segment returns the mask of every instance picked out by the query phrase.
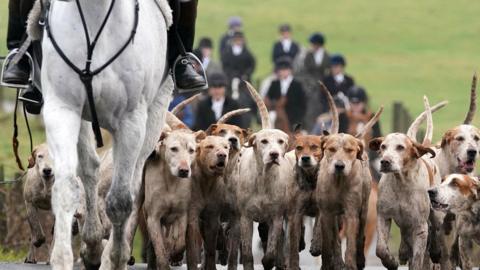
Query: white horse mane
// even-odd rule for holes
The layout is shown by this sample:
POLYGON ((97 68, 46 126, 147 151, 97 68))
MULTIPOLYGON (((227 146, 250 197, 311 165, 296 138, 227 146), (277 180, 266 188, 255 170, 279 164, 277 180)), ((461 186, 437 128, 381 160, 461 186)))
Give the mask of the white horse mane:
MULTIPOLYGON (((41 16, 41 5, 40 0, 36 0, 33 7, 28 16, 27 25, 27 33, 29 37, 33 40, 41 40, 43 33, 43 27, 39 23, 41 16)), ((172 10, 169 5, 167 0, 151 0, 157 2, 159 8, 162 13, 166 23, 168 30, 173 22, 172 10)))

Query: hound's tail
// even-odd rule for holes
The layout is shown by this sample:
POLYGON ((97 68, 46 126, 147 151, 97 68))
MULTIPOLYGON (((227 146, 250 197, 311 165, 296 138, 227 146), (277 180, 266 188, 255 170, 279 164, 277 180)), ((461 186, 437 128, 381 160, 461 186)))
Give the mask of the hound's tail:
POLYGON ((259 110, 261 121, 262 129, 267 129, 272 128, 267 108, 262 98, 259 93, 255 90, 251 84, 246 81, 244 81, 246 85, 246 87, 249 92, 251 96, 254 100, 259 110))
POLYGON ((244 109, 239 109, 231 111, 223 115, 217 122, 217 124, 223 124, 225 123, 231 118, 238 115, 244 114, 250 111, 250 109, 248 108, 242 108, 244 109))
POLYGON ((424 138, 422 144, 426 146, 430 146, 433 138, 433 125, 432 114, 428 98, 425 95, 424 97, 424 103, 425 111, 427 115, 427 126, 424 138))
POLYGON ((378 121, 380 117, 383 112, 384 108, 383 104, 369 121, 368 121, 360 132, 356 134, 355 138, 364 138, 364 137, 378 121))
POLYGON ((324 93, 327 98, 327 100, 330 110, 332 118, 332 124, 330 130, 330 134, 337 134, 339 130, 339 117, 338 110, 336 106, 333 98, 326 86, 320 81, 319 82, 321 91, 324 93))
POLYGON ((469 110, 463 123, 468 125, 471 124, 472 120, 473 120, 476 109, 476 89, 478 77, 477 79, 477 73, 475 72, 472 79, 471 89, 470 102, 469 110))
MULTIPOLYGON (((416 141, 416 135, 421 124, 427 117, 427 113, 428 112, 424 111, 414 120, 410 126, 407 132, 407 136, 414 141, 416 141)), ((433 113, 440 109, 444 107, 448 104, 448 101, 443 101, 430 108, 431 109, 431 113, 433 113)))
POLYGON ((202 94, 200 93, 201 94, 197 94, 189 98, 184 100, 175 106, 171 111, 172 114, 177 115, 178 115, 179 112, 183 111, 185 107, 198 99, 202 94))
POLYGON ((167 112, 166 115, 166 122, 168 125, 172 130, 181 129, 189 129, 185 124, 172 113, 171 112, 167 112))

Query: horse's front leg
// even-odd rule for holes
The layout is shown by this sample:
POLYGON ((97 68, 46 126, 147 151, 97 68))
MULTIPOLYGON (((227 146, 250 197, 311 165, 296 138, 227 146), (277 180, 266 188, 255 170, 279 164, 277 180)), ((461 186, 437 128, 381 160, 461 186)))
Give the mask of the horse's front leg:
POLYGON ((77 146, 81 120, 79 112, 72 109, 70 105, 65 104, 54 97, 50 96, 53 93, 46 93, 43 114, 46 129, 47 141, 50 153, 54 160, 54 169, 55 181, 52 188, 52 208, 55 218, 54 243, 50 259, 53 270, 68 270, 73 268, 73 254, 71 244, 71 233, 73 216, 78 208, 80 199, 80 188, 76 176, 76 171, 78 163, 77 146))

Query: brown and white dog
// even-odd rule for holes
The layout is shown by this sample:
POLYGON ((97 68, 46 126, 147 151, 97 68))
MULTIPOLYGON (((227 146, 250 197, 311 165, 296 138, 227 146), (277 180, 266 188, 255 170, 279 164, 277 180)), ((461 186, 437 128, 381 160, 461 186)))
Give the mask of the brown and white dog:
POLYGON ((191 201, 188 212, 187 241, 187 263, 188 269, 197 269, 200 261, 198 257, 201 246, 198 242, 198 236, 201 236, 203 240, 203 257, 204 269, 212 270, 216 268, 216 245, 222 211, 226 211, 225 194, 225 184, 224 180, 226 167, 229 159, 229 154, 230 144, 226 138, 217 136, 208 136, 200 142, 197 149, 196 160, 192 176, 193 181, 192 184, 191 201))
MULTIPOLYGON (((341 133, 335 133, 325 136, 322 140, 321 150, 323 154, 320 164, 316 190, 316 199, 319 209, 312 242, 312 252, 320 248, 322 256, 322 268, 329 269, 344 269, 341 251, 338 225, 343 222, 347 243, 347 248, 345 254, 345 269, 363 269, 365 265, 364 246, 365 237, 364 235, 372 177, 369 170, 368 158, 364 150, 363 138, 382 113, 383 106, 365 126, 364 130, 355 136, 341 133)), ((330 94, 323 84, 322 90, 326 95, 330 94)))
POLYGON ((440 176, 437 168, 432 160, 422 157, 427 153, 434 157, 435 153, 429 146, 432 134, 433 126, 430 108, 425 97, 425 105, 427 113, 427 127, 426 136, 423 144, 417 143, 405 134, 397 133, 389 134, 385 137, 373 139, 369 144, 370 150, 379 151, 382 176, 378 186, 377 219, 377 235, 378 239, 376 252, 385 267, 389 269, 394 269, 398 268, 398 263, 389 251, 388 244, 391 223, 392 219, 400 228, 402 241, 399 253, 401 263, 409 262, 409 269, 426 269, 430 262, 426 251, 429 232, 428 222, 430 217, 430 202, 428 198, 427 189, 440 183, 440 176))
POLYGON ((147 224, 149 237, 155 252, 156 260, 149 260, 149 269, 168 269, 171 262, 181 261, 185 247, 185 237, 187 226, 187 214, 190 201, 192 167, 194 163, 196 155, 197 143, 205 137, 205 133, 201 131, 195 133, 185 129, 162 133, 154 153, 149 157, 145 165, 144 180, 145 199, 143 205, 144 214, 147 224))
MULTIPOLYGON (((318 174, 321 160, 323 156, 322 148, 322 140, 323 136, 308 135, 304 135, 299 132, 300 126, 296 126, 295 131, 293 145, 293 150, 287 153, 286 157, 292 164, 294 172, 294 177, 288 186, 287 195, 289 200, 288 205, 287 221, 288 225, 288 247, 289 252, 288 261, 288 269, 299 269, 299 252, 304 248, 305 244, 303 237, 303 219, 304 215, 315 217, 318 215, 318 205, 316 199, 316 192, 318 174)), ((330 111, 332 115, 332 125, 329 133, 333 134, 338 132, 339 125, 338 112, 331 95, 327 95, 330 111)), ((317 257, 320 251, 318 247, 312 247, 318 250, 313 252, 317 257)), ((317 218, 316 222, 320 221, 317 218)))
POLYGON ((456 215, 456 226, 459 239, 459 251, 461 266, 462 269, 472 269, 472 258, 476 257, 472 254, 473 242, 480 244, 480 181, 475 177, 463 174, 452 174, 447 176, 440 186, 430 189, 428 192, 433 208, 439 210, 452 213, 456 215))
POLYGON ((283 131, 276 129, 272 129, 267 109, 261 97, 251 85, 246 83, 247 89, 259 108, 263 128, 250 136, 247 147, 243 148, 234 172, 232 181, 235 185, 235 191, 240 218, 240 230, 243 268, 249 270, 253 270, 252 238, 253 232, 253 221, 264 223, 268 225, 268 242, 262 262, 265 269, 271 269, 274 265, 278 267, 284 267, 284 261, 282 252, 283 238, 283 220, 287 207, 286 190, 288 182, 293 176, 293 171, 284 156, 288 148, 288 135, 283 131))
MULTIPOLYGON (((24 263, 36 263, 35 249, 40 247, 45 243, 46 239, 39 217, 39 210, 52 210, 51 199, 52 186, 54 182, 53 165, 53 161, 49 153, 47 144, 43 143, 35 147, 29 158, 29 163, 25 178, 23 190, 23 195, 25 202, 28 222, 30 227, 31 235, 31 241, 27 257, 24 263)), ((73 236, 78 234, 83 211, 83 202, 72 218, 74 219, 72 230, 73 236)), ((77 183, 82 189, 83 186, 79 180, 77 183)))

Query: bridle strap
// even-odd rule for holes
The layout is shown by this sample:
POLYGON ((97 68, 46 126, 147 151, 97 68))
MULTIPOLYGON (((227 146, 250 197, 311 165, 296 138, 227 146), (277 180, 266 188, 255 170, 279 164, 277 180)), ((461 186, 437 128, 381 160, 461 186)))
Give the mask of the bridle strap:
POLYGON ((93 77, 101 72, 119 57, 130 43, 133 42, 138 24, 139 10, 139 4, 138 0, 135 0, 135 11, 133 28, 128 39, 120 49, 106 62, 95 70, 91 71, 91 65, 93 53, 98 40, 110 16, 116 0, 112 0, 106 15, 92 43, 90 42, 90 38, 86 21, 79 0, 75 0, 84 30, 87 46, 87 57, 84 69, 81 69, 74 64, 65 54, 58 44, 53 35, 49 21, 48 14, 50 7, 49 1, 45 10, 45 28, 48 36, 55 50, 66 64, 79 75, 80 79, 84 85, 86 90, 92 121, 92 127, 97 144, 99 148, 103 146, 103 141, 95 107, 93 93, 93 84, 92 86, 93 77))

